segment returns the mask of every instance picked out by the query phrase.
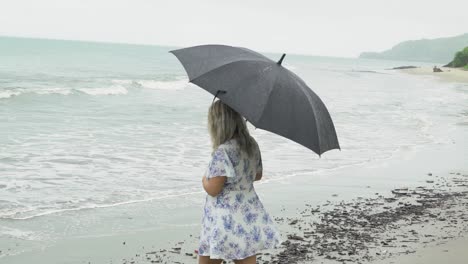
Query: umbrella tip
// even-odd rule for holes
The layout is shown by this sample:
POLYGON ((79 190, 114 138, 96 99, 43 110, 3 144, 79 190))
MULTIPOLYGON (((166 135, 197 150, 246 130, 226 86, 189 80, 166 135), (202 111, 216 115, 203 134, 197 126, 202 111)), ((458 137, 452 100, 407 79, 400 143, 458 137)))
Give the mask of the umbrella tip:
POLYGON ((287 54, 283 54, 280 59, 277 63, 278 65, 282 65, 281 64, 283 60, 286 55, 287 54))

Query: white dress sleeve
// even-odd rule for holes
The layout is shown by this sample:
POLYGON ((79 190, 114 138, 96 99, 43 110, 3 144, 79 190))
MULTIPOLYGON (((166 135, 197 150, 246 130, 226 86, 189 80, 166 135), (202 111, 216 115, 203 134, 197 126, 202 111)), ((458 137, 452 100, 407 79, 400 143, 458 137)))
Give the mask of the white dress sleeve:
POLYGON ((206 176, 208 178, 212 178, 218 176, 224 176, 228 177, 228 182, 230 177, 231 178, 232 178, 236 176, 235 170, 229 157, 224 147, 222 146, 221 146, 213 153, 211 161, 210 161, 207 169, 206 176))

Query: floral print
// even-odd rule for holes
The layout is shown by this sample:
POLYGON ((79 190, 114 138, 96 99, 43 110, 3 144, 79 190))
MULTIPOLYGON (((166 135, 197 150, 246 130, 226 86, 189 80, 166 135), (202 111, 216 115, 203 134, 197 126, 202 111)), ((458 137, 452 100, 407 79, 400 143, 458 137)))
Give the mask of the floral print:
POLYGON ((207 195, 204 207, 199 249, 199 255, 208 256, 213 259, 223 259, 227 260, 238 259, 243 259, 253 255, 264 249, 276 248, 282 241, 273 221, 256 194, 253 184, 256 174, 262 171, 262 164, 260 151, 257 144, 252 158, 240 150, 237 140, 231 139, 219 146, 213 154, 205 174, 208 179, 218 176, 226 176, 227 180, 221 193, 214 197, 207 195))

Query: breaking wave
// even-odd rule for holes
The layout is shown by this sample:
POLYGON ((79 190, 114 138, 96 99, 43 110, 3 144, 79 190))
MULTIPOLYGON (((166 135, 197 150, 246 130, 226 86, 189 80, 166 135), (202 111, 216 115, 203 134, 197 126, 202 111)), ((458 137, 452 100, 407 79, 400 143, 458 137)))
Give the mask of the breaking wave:
POLYGON ((108 86, 96 87, 72 88, 51 87, 31 88, 16 88, 0 90, 0 99, 9 99, 26 94, 49 95, 55 94, 60 95, 86 94, 92 96, 115 95, 124 95, 128 94, 130 89, 140 88, 158 90, 182 90, 193 85, 194 84, 189 83, 187 79, 183 79, 167 81, 155 80, 121 80, 117 79, 111 81, 112 84, 108 86))

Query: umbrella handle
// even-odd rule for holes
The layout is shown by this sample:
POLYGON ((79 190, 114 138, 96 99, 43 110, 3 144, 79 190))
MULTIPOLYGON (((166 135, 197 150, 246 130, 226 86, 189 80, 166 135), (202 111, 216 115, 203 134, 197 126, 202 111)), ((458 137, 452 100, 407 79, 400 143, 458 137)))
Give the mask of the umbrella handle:
POLYGON ((213 99, 212 103, 213 103, 218 95, 218 94, 222 93, 220 94, 224 94, 227 92, 224 90, 217 90, 217 91, 213 99))

